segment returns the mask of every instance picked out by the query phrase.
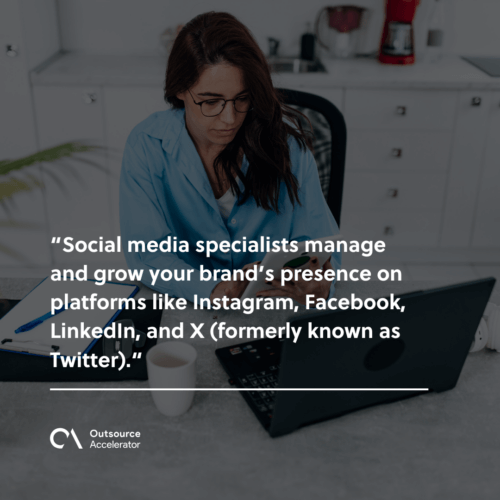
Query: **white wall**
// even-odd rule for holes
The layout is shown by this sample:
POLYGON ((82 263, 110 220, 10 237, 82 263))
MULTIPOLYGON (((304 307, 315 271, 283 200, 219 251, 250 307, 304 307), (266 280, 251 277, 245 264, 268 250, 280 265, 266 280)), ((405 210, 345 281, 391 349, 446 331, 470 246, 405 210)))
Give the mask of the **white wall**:
POLYGON ((24 42, 27 52, 27 69, 31 70, 59 51, 60 46, 56 0, 20 0, 19 5, 22 22, 22 31, 24 42))
MULTIPOLYGON (((306 30, 306 22, 313 24, 317 13, 325 4, 325 0, 238 0, 189 0, 182 2, 170 0, 59 0, 63 45, 66 50, 74 51, 120 53, 141 53, 159 50, 159 35, 165 28, 185 23, 197 14, 211 10, 231 12, 249 27, 263 48, 267 46, 266 37, 272 36, 282 40, 283 53, 297 53, 300 35, 306 30)), ((357 2, 360 6, 375 6, 378 11, 384 0, 362 0, 357 2)), ((334 4, 343 2, 329 2, 334 4)))
MULTIPOLYGON (((326 5, 352 4, 366 7, 371 10, 371 24, 368 40, 368 50, 377 49, 385 1, 378 0, 186 0, 182 2, 175 0, 58 0, 63 46, 65 50, 75 51, 109 53, 148 53, 160 51, 159 36, 164 29, 187 21, 199 13, 211 10, 228 11, 236 16, 251 29, 261 46, 267 51, 266 37, 273 36, 282 40, 282 54, 298 54, 300 36, 305 30, 307 21, 313 24, 319 10, 326 5)), ((448 23, 445 46, 448 52, 463 54, 498 54, 500 46, 500 32, 498 25, 500 18, 500 0, 440 0, 445 2, 448 13, 448 23)), ((422 0, 417 12, 415 24, 417 54, 423 47, 425 36, 425 26, 428 16, 431 0, 422 0)))
POLYGON ((456 5, 455 11, 454 32, 454 48, 456 53, 464 55, 476 55, 495 56, 500 57, 500 0, 452 0, 456 5))
POLYGON ((22 156, 32 153, 36 150, 36 133, 32 115, 32 106, 30 89, 28 79, 28 62, 27 47, 23 35, 22 17, 20 11, 18 2, 14 0, 1 0, 0 5, 0 154, 0 160, 22 156), (7 45, 17 45, 17 57, 7 57, 6 50, 7 45))

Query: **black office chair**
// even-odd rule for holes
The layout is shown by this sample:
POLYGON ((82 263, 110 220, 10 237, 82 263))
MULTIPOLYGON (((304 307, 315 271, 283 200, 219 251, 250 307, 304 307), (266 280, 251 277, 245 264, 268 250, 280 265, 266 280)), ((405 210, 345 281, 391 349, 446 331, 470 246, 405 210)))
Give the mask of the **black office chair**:
MULTIPOLYGON (((280 88, 279 90, 284 97, 284 103, 298 110, 308 117, 313 128, 314 138, 313 142, 314 148, 314 155, 317 165, 322 189, 328 205, 337 223, 340 227, 341 212, 345 166, 346 144, 346 125, 342 114, 334 104, 322 97, 309 93, 293 90, 280 88)), ((309 127, 302 117, 302 124, 307 131, 309 127)))

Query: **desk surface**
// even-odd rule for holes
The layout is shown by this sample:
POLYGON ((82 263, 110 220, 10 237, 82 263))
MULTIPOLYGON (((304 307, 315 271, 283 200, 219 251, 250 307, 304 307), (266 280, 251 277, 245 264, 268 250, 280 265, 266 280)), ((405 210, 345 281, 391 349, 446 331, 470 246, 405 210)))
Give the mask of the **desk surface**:
MULTIPOLYGON (((28 498, 42 491, 44 497, 77 499, 201 498, 262 499, 346 498, 361 499, 496 498, 500 489, 500 477, 497 470, 500 459, 500 430, 498 420, 500 412, 500 354, 484 351, 469 356, 455 390, 439 394, 430 393, 403 401, 371 408, 302 429, 292 434, 276 439, 270 439, 237 392, 196 392, 193 407, 182 417, 168 418, 157 412, 149 392, 49 392, 49 387, 65 385, 44 383, 0 383, 0 470, 2 498, 28 498), (141 431, 140 449, 89 450, 89 431, 141 431), (79 451, 69 439, 63 450, 55 450, 49 443, 49 435, 57 426, 76 430, 84 449, 79 451)), ((227 378, 214 355, 215 344, 210 340, 198 342, 198 387, 228 387, 227 378)), ((434 287, 436 283, 338 284, 337 296, 347 296, 353 292, 360 296, 376 296, 434 287)), ((19 280, 3 279, 0 283, 0 297, 21 299, 39 280, 19 280)), ((186 311, 164 314, 162 325, 173 325, 180 321, 209 322, 214 314, 203 311, 186 311)), ((112 387, 148 387, 146 382, 108 383, 112 387)), ((274 311, 261 321, 278 325, 284 318, 274 311)), ((218 314, 219 320, 238 321, 229 313, 218 314)), ((99 383, 70 385, 78 387, 101 387, 99 383)), ((257 323, 255 316, 242 321, 257 323)), ((148 296, 149 290, 141 290, 141 296, 148 296)), ((493 301, 500 303, 498 290, 493 301)))

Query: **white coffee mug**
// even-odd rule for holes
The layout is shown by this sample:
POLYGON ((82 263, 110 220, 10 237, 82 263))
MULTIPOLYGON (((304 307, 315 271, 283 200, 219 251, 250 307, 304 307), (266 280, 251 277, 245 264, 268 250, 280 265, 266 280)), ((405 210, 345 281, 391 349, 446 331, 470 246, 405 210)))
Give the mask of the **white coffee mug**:
MULTIPOLYGON (((194 389, 196 381, 196 365, 197 351, 189 344, 178 341, 167 341, 156 345, 148 351, 146 356, 149 384, 152 389, 194 389)), ((152 390, 152 395, 156 406, 161 413, 168 416, 177 416, 186 412, 191 406, 195 391, 184 391, 152 390)))

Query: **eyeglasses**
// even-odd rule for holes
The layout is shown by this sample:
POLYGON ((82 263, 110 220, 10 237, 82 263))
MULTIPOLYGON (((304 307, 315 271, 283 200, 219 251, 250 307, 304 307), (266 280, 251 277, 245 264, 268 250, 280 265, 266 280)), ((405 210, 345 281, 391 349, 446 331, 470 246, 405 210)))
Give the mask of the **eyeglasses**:
POLYGON ((204 116, 209 117, 213 117, 219 115, 224 110, 226 103, 232 101, 235 111, 239 113, 247 113, 251 108, 251 101, 248 95, 226 100, 221 98, 205 100, 200 102, 196 102, 190 91, 188 90, 195 104, 200 106, 201 111, 204 116))

